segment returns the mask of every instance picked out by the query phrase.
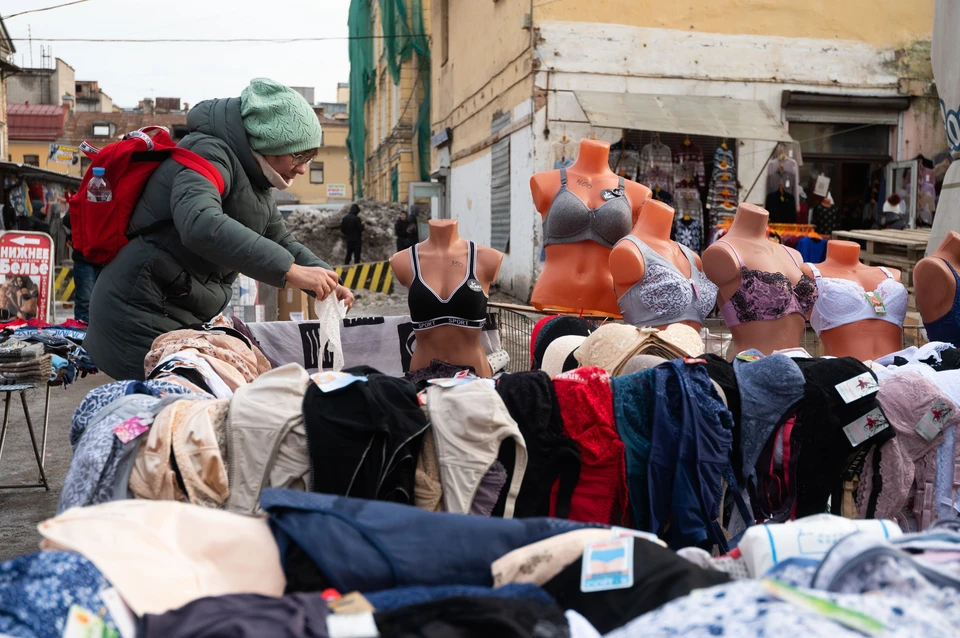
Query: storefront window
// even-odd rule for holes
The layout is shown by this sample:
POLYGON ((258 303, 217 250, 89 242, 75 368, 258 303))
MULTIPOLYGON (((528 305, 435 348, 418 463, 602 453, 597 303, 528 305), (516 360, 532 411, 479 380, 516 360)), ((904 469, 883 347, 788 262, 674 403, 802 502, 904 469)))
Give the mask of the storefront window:
POLYGON ((889 155, 889 145, 890 127, 886 125, 869 125, 791 122, 789 130, 792 138, 800 142, 802 153, 841 155, 889 155))

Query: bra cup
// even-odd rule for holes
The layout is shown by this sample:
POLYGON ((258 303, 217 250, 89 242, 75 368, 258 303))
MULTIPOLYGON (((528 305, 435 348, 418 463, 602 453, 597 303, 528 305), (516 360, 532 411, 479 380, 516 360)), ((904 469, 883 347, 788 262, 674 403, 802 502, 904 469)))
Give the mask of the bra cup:
POLYGON ((886 315, 877 315, 866 298, 866 291, 858 282, 837 278, 821 278, 818 282, 821 293, 815 308, 816 322, 811 319, 818 331, 827 330, 860 321, 872 319, 879 319, 902 326, 908 307, 908 292, 902 284, 891 278, 884 279, 874 290, 884 303, 886 315))
POLYGON ((571 241, 591 240, 611 248, 618 241, 628 234, 632 226, 632 218, 631 207, 626 195, 607 201, 595 209, 591 209, 574 193, 564 186, 556 195, 543 222, 545 245, 562 242, 557 240, 576 238, 571 241))
POLYGON ((650 263, 643 279, 635 289, 640 300, 648 309, 659 317, 670 316, 678 316, 693 303, 693 291, 689 281, 670 269, 658 263, 650 263))

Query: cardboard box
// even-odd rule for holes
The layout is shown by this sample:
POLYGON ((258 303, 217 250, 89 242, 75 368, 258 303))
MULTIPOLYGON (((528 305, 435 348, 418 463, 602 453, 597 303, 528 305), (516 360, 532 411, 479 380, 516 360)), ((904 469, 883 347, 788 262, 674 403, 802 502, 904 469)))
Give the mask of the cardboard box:
POLYGON ((278 321, 302 320, 316 320, 317 316, 314 310, 313 298, 297 288, 289 286, 279 290, 278 299, 278 321))

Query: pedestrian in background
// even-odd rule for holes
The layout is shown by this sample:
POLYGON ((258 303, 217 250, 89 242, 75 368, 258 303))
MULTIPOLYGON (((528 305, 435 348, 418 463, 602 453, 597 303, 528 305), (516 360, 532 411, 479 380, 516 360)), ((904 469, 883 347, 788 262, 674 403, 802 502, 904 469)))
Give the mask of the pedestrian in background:
POLYGON ((341 222, 340 229, 346 241, 346 250, 345 265, 351 264, 351 256, 355 259, 354 263, 361 263, 362 237, 364 229, 364 223, 359 217, 360 209, 358 204, 353 203, 348 213, 341 222))
POLYGON ((75 288, 74 309, 74 318, 78 321, 89 323, 89 315, 90 301, 95 284, 103 269, 103 265, 93 263, 89 261, 73 246, 72 239, 71 219, 68 212, 63 218, 63 222, 67 235, 67 242, 72 251, 73 269, 73 276, 75 288))

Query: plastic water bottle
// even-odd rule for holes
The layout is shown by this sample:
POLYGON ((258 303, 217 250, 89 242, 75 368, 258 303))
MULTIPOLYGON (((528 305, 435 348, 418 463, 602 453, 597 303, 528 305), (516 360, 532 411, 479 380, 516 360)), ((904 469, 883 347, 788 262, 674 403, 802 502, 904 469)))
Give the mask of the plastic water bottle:
POLYGON ((93 170, 93 178, 88 182, 87 189, 87 200, 93 202, 108 202, 112 200, 112 192, 110 186, 104 178, 105 170, 103 167, 95 167, 93 170))

